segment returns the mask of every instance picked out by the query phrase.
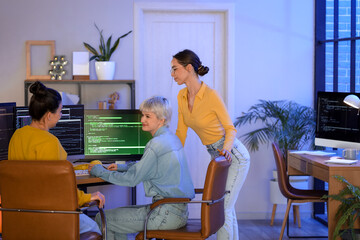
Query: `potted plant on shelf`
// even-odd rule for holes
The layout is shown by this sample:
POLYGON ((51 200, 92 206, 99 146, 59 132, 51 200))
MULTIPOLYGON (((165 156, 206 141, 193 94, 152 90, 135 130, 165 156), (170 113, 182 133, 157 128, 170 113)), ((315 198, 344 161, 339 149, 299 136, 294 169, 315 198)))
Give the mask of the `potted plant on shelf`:
POLYGON ((94 48, 87 43, 83 43, 85 47, 89 52, 93 54, 94 55, 90 57, 90 61, 95 60, 95 68, 98 80, 113 80, 115 71, 115 63, 114 61, 110 61, 110 59, 112 55, 117 48, 119 44, 121 38, 123 38, 130 34, 133 31, 130 31, 123 35, 118 38, 117 39, 114 43, 114 45, 111 44, 112 38, 112 36, 109 37, 106 42, 103 36, 103 30, 100 30, 96 24, 95 25, 95 26, 98 31, 100 35, 100 39, 99 52, 94 48))
POLYGON ((358 239, 359 231, 356 232, 354 229, 354 225, 356 221, 359 221, 360 211, 360 188, 355 186, 348 182, 345 178, 341 176, 336 175, 332 176, 347 186, 337 194, 333 195, 327 195, 323 198, 328 198, 342 202, 339 207, 335 216, 337 220, 337 223, 333 235, 333 240, 337 239, 337 237, 341 237, 343 239, 358 239), (345 230, 341 231, 342 227, 345 230))

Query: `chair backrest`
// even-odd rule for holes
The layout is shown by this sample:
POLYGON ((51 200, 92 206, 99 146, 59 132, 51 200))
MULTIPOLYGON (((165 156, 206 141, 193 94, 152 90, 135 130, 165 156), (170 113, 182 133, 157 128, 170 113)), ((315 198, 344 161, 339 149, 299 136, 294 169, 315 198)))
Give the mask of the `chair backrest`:
MULTIPOLYGON (((221 156, 214 159, 209 163, 206 176, 204 187, 202 200, 214 200, 222 198, 225 194, 226 189, 226 183, 228 172, 229 167, 231 163, 226 160, 224 156, 221 156)), ((224 211, 224 198, 222 200, 216 203, 212 204, 202 203, 201 208, 201 214, 202 236, 209 236, 217 232, 223 225, 225 220, 224 211)))
POLYGON ((292 199, 293 195, 290 190, 292 189, 292 187, 289 181, 285 159, 284 161, 282 152, 279 147, 276 143, 272 143, 272 146, 276 164, 277 170, 278 180, 278 184, 281 192, 284 196, 284 197, 292 199))
MULTIPOLYGON (((78 208, 76 181, 72 165, 69 161, 27 161, 5 160, 0 162, 0 191, 3 208, 12 209, 43 210, 68 211, 76 211, 78 208)), ((3 225, 3 231, 2 235, 4 239, 79 239, 79 214, 24 212, 16 212, 2 211, 3 225)))

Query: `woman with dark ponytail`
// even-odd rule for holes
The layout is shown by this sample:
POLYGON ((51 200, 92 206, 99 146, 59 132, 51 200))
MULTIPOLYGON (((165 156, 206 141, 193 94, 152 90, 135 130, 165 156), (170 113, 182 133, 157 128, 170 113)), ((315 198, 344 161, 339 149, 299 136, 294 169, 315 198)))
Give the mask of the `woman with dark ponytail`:
POLYGON ((187 133, 188 127, 192 128, 200 138, 202 142, 206 146, 211 158, 215 158, 220 154, 225 156, 227 160, 232 162, 228 174, 226 188, 231 193, 226 195, 224 204, 225 210, 225 222, 223 226, 217 233, 217 239, 222 240, 235 240, 239 239, 238 232, 238 227, 235 209, 235 205, 238 195, 247 175, 250 164, 250 157, 248 152, 244 145, 236 138, 236 130, 227 111, 226 107, 218 93, 214 90, 207 86, 204 82, 200 81, 199 77, 208 73, 209 68, 203 65, 198 57, 193 51, 186 49, 174 55, 171 64, 171 75, 179 85, 185 84, 187 86, 178 92, 178 124, 176 134, 184 146, 187 133))
MULTIPOLYGON (((16 130, 11 139, 9 144, 8 155, 9 160, 67 160, 67 154, 56 136, 50 133, 49 129, 54 128, 61 117, 62 103, 61 95, 55 90, 44 86, 41 82, 38 81, 30 86, 29 91, 33 94, 30 101, 29 108, 29 113, 32 118, 32 122, 28 125, 16 130)), ((100 230, 95 221, 84 214, 80 214, 80 234, 84 232, 97 232, 101 234, 100 230)), ((102 207, 106 199, 99 191, 91 194, 85 194, 83 191, 77 190, 79 207, 84 204, 93 200, 99 200, 102 207)))

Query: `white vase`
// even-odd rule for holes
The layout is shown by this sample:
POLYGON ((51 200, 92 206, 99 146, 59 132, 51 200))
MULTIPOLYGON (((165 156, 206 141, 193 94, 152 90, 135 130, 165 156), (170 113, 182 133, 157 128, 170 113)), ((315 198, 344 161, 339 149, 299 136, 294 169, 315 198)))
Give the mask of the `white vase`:
POLYGON ((113 61, 99 61, 95 62, 95 68, 98 81, 99 80, 112 80, 114 79, 115 67, 115 62, 113 61))

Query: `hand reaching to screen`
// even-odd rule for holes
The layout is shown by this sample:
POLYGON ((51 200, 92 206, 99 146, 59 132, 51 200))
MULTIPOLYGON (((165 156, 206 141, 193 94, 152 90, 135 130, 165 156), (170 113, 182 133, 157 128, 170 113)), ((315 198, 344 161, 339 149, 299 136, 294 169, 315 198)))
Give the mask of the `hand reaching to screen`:
POLYGON ((114 164, 109 165, 107 169, 111 171, 116 171, 117 169, 117 164, 113 163, 114 164))
POLYGON ((91 193, 91 201, 96 200, 98 200, 100 202, 99 207, 102 208, 103 208, 103 207, 105 203, 105 198, 103 194, 97 191, 98 192, 91 193))

